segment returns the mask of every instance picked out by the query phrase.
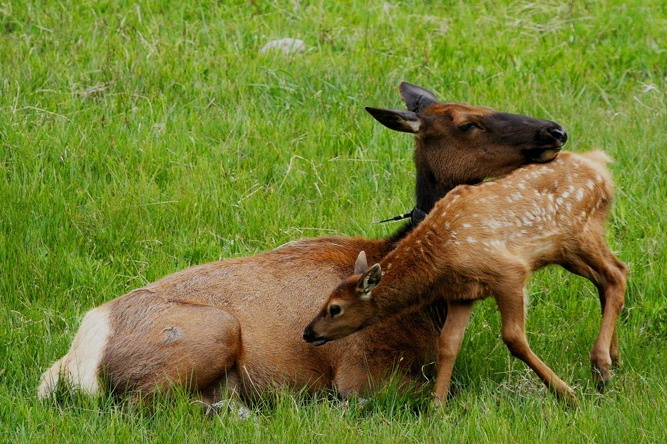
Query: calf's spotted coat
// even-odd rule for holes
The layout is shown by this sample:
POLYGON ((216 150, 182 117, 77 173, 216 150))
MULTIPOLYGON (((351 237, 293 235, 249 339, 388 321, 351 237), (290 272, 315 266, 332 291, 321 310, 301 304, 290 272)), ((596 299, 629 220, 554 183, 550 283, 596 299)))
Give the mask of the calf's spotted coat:
POLYGON ((448 315, 439 339, 438 370, 435 391, 436 400, 443 401, 447 395, 453 367, 474 302, 489 296, 495 298, 502 317, 502 337, 511 352, 533 369, 546 385, 560 397, 576 405, 576 398, 572 389, 532 352, 526 339, 524 289, 531 272, 550 264, 557 264, 590 280, 597 288, 602 307, 602 324, 591 354, 593 372, 599 388, 603 389, 610 379, 610 366, 619 360, 616 320, 624 303, 627 268, 608 248, 604 236, 604 227, 613 196, 612 180, 606 165, 611 159, 600 150, 584 154, 561 153, 557 159, 545 165, 527 165, 498 180, 471 186, 458 186, 438 202, 423 222, 400 242, 393 251, 368 270, 364 254, 359 255, 355 274, 342 281, 331 294, 320 312, 304 331, 304 339, 317 345, 346 336, 366 327, 440 299, 448 303, 448 315))

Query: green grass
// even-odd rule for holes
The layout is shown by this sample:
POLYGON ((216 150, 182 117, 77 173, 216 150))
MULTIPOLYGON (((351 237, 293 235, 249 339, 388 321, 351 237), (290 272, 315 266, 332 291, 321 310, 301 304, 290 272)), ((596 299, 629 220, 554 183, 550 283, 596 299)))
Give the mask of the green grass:
POLYGON ((0 442, 510 442, 664 442, 667 438, 667 288, 667 204, 667 5, 661 0, 562 2, 400 2, 322 1, 128 2, 66 1, 2 2, 0 12, 0 442), (48 364, 65 353, 83 313, 101 303, 191 264, 258 253, 297 238, 333 234, 387 236, 394 227, 370 223, 411 208, 413 188, 412 139, 384 129, 363 111, 363 106, 400 107, 397 86, 402 79, 425 86, 444 98, 559 121, 571 134, 567 149, 579 151, 601 146, 617 160, 613 167, 618 190, 607 239, 631 269, 626 306, 620 325, 623 364, 608 395, 597 395, 589 373, 588 354, 599 324, 599 305, 590 284, 554 268, 539 273, 532 281, 528 327, 532 348, 576 390, 582 402, 579 411, 571 411, 554 400, 522 362, 510 358, 499 338, 499 318, 492 303, 482 303, 476 310, 454 372, 455 395, 442 411, 429 408, 428 394, 403 394, 390 386, 367 404, 344 405, 324 396, 308 399, 291 393, 275 393, 252 421, 236 421, 230 414, 206 419, 186 397, 160 401, 150 411, 100 400, 69 400, 58 406, 38 402, 34 396, 38 377, 48 364), (310 49, 300 55, 258 54, 265 41, 284 37, 302 38, 310 49))

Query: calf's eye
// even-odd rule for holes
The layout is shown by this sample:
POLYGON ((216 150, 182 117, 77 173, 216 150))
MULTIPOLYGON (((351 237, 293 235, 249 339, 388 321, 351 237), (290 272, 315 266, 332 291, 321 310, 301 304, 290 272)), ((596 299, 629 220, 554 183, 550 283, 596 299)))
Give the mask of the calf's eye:
POLYGON ((341 307, 338 305, 337 305, 334 304, 329 307, 329 312, 332 317, 334 317, 340 314, 342 311, 341 307))

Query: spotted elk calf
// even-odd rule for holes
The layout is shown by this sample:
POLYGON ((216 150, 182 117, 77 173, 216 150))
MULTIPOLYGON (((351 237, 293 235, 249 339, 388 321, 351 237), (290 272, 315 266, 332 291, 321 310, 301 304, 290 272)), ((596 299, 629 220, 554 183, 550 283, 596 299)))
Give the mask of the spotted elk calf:
POLYGON ((43 374, 38 395, 49 398, 62 378, 87 393, 95 394, 107 388, 120 395, 140 392, 144 397, 173 385, 187 389, 210 405, 231 393, 247 400, 271 388, 313 391, 335 388, 341 395, 366 394, 383 384, 393 368, 410 381, 422 380, 422 366, 434 361, 437 340, 444 317, 444 304, 436 304, 423 312, 408 314, 401 320, 411 331, 397 331, 392 323, 379 323, 356 336, 318 349, 301 341, 302 321, 326 299, 328 290, 352 271, 359 250, 365 250, 370 260, 381 261, 419 220, 417 215, 430 210, 435 202, 458 184, 479 182, 486 178, 502 175, 527 163, 547 162, 556 157, 567 136, 561 126, 553 122, 493 111, 489 108, 439 102, 430 91, 404 82, 399 89, 407 110, 367 109, 379 121, 391 129, 415 134, 416 192, 417 207, 413 221, 388 238, 373 240, 343 237, 327 237, 302 240, 255 256, 214 262, 185 269, 94 308, 86 314, 68 352, 43 374))
MULTIPOLYGON (((474 302, 489 296, 495 299, 502 318, 502 338, 512 354, 526 363, 557 396, 573 404, 577 403, 573 390, 533 353, 528 344, 525 331, 525 285, 532 272, 549 264, 557 264, 590 280, 597 288, 602 307, 602 326, 591 353, 592 371, 601 391, 610 379, 610 365, 617 363, 619 357, 616 322, 624 303, 627 268, 607 247, 604 236, 604 227, 611 203, 613 191, 612 179, 606 165, 611 159, 600 150, 584 154, 563 153, 550 164, 525 166, 501 179, 472 186, 459 186, 438 202, 423 222, 409 234, 385 257, 369 269, 363 251, 358 258, 354 275, 342 281, 330 295, 323 308, 306 329, 303 336, 306 341, 319 345, 348 335, 439 299, 447 301, 448 315, 439 338, 438 363, 435 396, 438 403, 446 398, 453 369, 474 302)), ((402 334, 414 334, 405 327, 402 334)), ((397 331, 401 323, 394 322, 397 331)))

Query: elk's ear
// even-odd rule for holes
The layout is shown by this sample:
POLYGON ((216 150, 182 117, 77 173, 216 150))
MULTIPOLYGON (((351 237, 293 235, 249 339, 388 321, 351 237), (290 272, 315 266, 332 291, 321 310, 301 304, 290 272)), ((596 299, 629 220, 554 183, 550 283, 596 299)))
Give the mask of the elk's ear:
POLYGON ((355 262, 354 267, 354 274, 360 274, 365 273, 368 269, 367 258, 365 252, 366 251, 361 251, 358 256, 355 262))
POLYGON ((440 103, 434 95, 433 93, 421 87, 405 82, 401 82, 399 89, 402 99, 405 104, 407 109, 412 112, 418 113, 430 106, 440 103))
POLYGON ((360 294, 360 299, 364 301, 370 300, 371 295, 371 291, 380 283, 382 275, 381 268, 380 264, 374 264, 370 269, 366 271, 357 285, 357 290, 360 294))
POLYGON ((396 131, 412 133, 417 133, 421 126, 421 121, 416 112, 392 109, 385 109, 366 107, 366 111, 370 113, 374 118, 388 128, 396 131))

